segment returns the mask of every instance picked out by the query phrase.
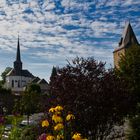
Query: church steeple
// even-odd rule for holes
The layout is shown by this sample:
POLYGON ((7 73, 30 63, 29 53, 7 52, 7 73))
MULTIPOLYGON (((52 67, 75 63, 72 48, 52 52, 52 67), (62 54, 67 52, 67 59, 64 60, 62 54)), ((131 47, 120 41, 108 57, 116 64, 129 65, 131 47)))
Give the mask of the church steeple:
POLYGON ((119 43, 119 47, 123 47, 126 48, 132 45, 136 45, 134 44, 138 45, 139 44, 136 37, 131 25, 130 22, 127 22, 124 30, 123 34, 119 43))
POLYGON ((22 69, 22 65, 20 53, 20 48, 19 35, 18 37, 17 50, 16 57, 16 61, 14 63, 14 68, 16 73, 19 74, 20 74, 22 69))
POLYGON ((137 39, 130 23, 131 22, 127 22, 125 26, 125 28, 119 43, 119 46, 115 49, 113 53, 114 57, 114 66, 117 68, 119 68, 119 63, 121 59, 121 57, 125 55, 126 51, 131 47, 136 46, 134 45, 139 45, 139 43, 137 39))
POLYGON ((18 37, 18 41, 17 48, 16 61, 21 61, 20 52, 20 46, 19 39, 19 35, 18 37))

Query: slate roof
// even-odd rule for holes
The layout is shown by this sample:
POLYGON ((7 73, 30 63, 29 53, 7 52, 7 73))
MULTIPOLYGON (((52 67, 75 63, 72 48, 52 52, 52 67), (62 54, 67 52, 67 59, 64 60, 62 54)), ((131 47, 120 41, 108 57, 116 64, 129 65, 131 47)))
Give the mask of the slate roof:
POLYGON ((46 80, 44 79, 39 80, 37 83, 40 84, 48 84, 46 80))
POLYGON ((35 77, 31 82, 32 83, 36 83, 41 79, 39 77, 35 77))
POLYGON ((6 76, 20 76, 29 77, 33 78, 35 76, 31 75, 33 74, 31 73, 27 70, 21 70, 20 74, 19 71, 17 75, 17 71, 16 73, 15 69, 12 69, 6 76))
POLYGON ((130 23, 131 22, 127 22, 123 33, 119 43, 119 47, 117 49, 116 48, 114 52, 120 50, 124 48, 128 48, 129 47, 133 44, 137 44, 138 45, 139 44, 134 32, 130 23))

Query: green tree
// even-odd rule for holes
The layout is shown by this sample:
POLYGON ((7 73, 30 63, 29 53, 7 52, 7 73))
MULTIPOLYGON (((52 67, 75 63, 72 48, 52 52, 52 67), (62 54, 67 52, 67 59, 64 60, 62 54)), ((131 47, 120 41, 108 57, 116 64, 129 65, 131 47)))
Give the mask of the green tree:
POLYGON ((2 83, 4 84, 6 80, 6 75, 10 72, 12 68, 10 67, 6 67, 6 70, 5 68, 4 73, 3 71, 1 75, 2 79, 2 83))
POLYGON ((139 102, 140 100, 140 46, 133 46, 127 50, 125 55, 122 55, 119 65, 119 67, 118 72, 121 77, 123 77, 129 86, 129 88, 131 91, 131 93, 135 94, 136 97, 139 102))
POLYGON ((127 50, 125 55, 121 57, 121 59, 119 65, 119 69, 117 71, 120 77, 122 77, 126 82, 128 86, 128 91, 129 89, 130 93, 134 95, 135 97, 136 102, 135 103, 136 105, 134 109, 133 108, 134 114, 130 120, 130 126, 132 130, 130 131, 129 138, 131 140, 139 140, 140 138, 139 133, 140 135, 140 126, 139 128, 140 120, 140 87, 140 46, 133 46, 127 50))
POLYGON ((57 71, 56 67, 53 66, 52 71, 50 78, 51 81, 53 78, 55 78, 56 74, 57 76, 57 71))
POLYGON ((34 113, 38 111, 39 106, 39 102, 41 90, 39 85, 33 84, 31 85, 30 85, 22 96, 21 102, 21 106, 22 112, 26 114, 27 116, 27 120, 29 125, 29 116, 34 113))
POLYGON ((11 95, 11 90, 3 88, 4 87, 0 86, 0 114, 3 114, 4 113, 3 110, 4 112, 3 108, 6 108, 7 109, 7 113, 10 114, 11 114, 13 107, 15 97, 16 98, 12 93, 11 95))

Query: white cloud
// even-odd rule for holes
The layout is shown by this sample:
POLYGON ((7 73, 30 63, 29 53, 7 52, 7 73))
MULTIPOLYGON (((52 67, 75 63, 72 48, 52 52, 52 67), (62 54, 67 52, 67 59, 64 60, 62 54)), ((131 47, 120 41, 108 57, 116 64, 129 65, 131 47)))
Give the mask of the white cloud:
POLYGON ((16 1, 11 0, 12 5, 7 5, 5 0, 0 0, 0 20, 0 49, 6 53, 10 53, 15 56, 15 49, 17 45, 17 37, 19 32, 20 37, 21 47, 23 57, 27 57, 29 62, 26 66, 30 69, 30 68, 37 73, 36 69, 42 73, 43 67, 50 69, 53 64, 63 65, 66 64, 65 59, 72 59, 76 56, 82 56, 84 57, 93 56, 99 60, 105 60, 109 63, 112 63, 112 54, 114 47, 116 47, 124 26, 125 20, 129 17, 132 21, 134 29, 138 34, 139 39, 139 25, 134 22, 139 23, 138 16, 129 14, 133 11, 137 12, 139 9, 138 5, 140 4, 139 0, 131 1, 133 0, 121 0, 123 1, 115 0, 105 0, 93 1, 89 2, 80 0, 64 0, 60 1, 61 4, 57 10, 57 1, 51 0, 44 1, 43 5, 40 5, 37 0, 33 1, 29 0, 25 3, 16 1), (37 60, 44 61, 33 64, 32 63, 37 60), (64 12, 60 12, 64 7, 64 12), (29 13, 29 11, 33 11, 29 13))
POLYGON ((91 29, 92 29, 94 34, 96 37, 100 37, 106 35, 106 33, 115 33, 116 29, 117 31, 117 27, 118 25, 114 22, 105 22, 99 21, 95 21, 91 23, 91 29))

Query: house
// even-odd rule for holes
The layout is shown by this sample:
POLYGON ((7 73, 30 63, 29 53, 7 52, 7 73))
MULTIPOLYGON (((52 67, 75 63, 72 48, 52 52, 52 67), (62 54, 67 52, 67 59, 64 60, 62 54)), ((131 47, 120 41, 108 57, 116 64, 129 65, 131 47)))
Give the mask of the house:
POLYGON ((39 77, 35 77, 30 83, 31 84, 36 84, 40 86, 41 92, 41 93, 45 94, 48 93, 49 86, 48 82, 44 79, 40 79, 39 77))

